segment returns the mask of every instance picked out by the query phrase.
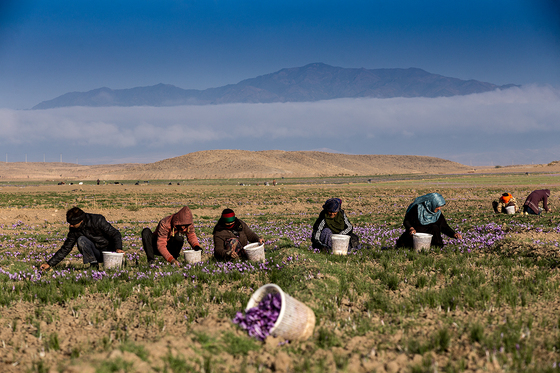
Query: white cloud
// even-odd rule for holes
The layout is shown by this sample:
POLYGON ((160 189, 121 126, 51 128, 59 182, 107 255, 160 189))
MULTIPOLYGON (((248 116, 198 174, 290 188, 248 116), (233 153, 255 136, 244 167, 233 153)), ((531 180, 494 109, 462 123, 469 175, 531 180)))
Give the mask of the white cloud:
MULTIPOLYGON (((442 98, 348 99, 333 100, 310 103, 241 104, 167 107, 121 107, 93 108, 79 107, 23 111, 0 109, 0 145, 25 144, 39 147, 52 142, 74 143, 83 146, 130 149, 131 154, 145 148, 156 150, 174 146, 198 144, 207 149, 217 148, 227 143, 251 139, 273 141, 305 140, 310 142, 309 148, 324 146, 325 142, 354 138, 381 141, 395 141, 393 154, 409 154, 407 150, 399 148, 399 139, 409 139, 417 136, 438 139, 444 136, 462 138, 467 134, 498 139, 505 134, 530 141, 538 136, 558 136, 560 129, 560 92, 550 87, 529 86, 466 96, 442 98)), ((476 151, 471 144, 458 144, 457 154, 476 151)), ((351 152, 371 152, 363 147, 351 152)))

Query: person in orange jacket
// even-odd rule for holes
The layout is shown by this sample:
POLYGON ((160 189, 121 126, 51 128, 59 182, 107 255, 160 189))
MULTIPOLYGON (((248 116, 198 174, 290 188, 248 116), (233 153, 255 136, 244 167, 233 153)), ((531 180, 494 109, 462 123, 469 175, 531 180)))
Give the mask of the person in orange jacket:
POLYGON ((506 213, 505 207, 515 206, 515 213, 519 212, 519 207, 515 198, 516 197, 513 197, 511 193, 505 192, 507 193, 503 193, 500 197, 499 200, 493 202, 492 205, 495 213, 506 213))

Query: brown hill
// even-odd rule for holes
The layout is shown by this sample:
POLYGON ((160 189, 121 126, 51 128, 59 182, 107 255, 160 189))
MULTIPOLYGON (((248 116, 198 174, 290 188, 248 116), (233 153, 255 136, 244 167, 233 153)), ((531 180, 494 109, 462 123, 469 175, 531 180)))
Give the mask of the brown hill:
POLYGON ((422 173, 432 174, 462 172, 467 172, 472 169, 461 164, 438 158, 423 156, 373 155, 351 155, 309 151, 277 151, 210 150, 197 152, 148 164, 128 164, 87 166, 64 163, 0 163, 0 180, 96 180, 136 180, 181 179, 250 178, 300 177, 316 177, 337 176, 422 173))
POLYGON ((385 174, 425 173, 437 173, 465 171, 468 167, 457 163, 433 157, 415 156, 371 155, 351 155, 309 151, 282 151, 274 150, 257 152, 238 150, 214 150, 191 153, 186 155, 132 168, 130 172, 145 176, 152 175, 156 178, 165 178, 171 171, 175 178, 243 178, 278 177, 314 177, 385 174))

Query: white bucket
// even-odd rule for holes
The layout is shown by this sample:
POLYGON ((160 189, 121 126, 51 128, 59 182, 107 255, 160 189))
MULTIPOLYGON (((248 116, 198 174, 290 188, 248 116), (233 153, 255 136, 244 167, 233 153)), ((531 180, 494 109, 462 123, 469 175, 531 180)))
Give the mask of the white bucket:
POLYGON ((201 256, 202 251, 190 250, 183 250, 183 252, 184 258, 187 263, 192 264, 197 263, 202 261, 201 256))
POLYGON ((423 233, 415 233, 413 236, 413 248, 418 252, 422 251, 424 249, 429 250, 431 244, 432 236, 431 234, 423 233))
POLYGON ((301 341, 306 340, 313 335, 315 323, 315 316, 312 310, 303 303, 284 293, 278 285, 274 284, 266 284, 259 288, 255 292, 251 297, 246 307, 246 310, 258 306, 259 302, 269 293, 279 293, 281 296, 281 309, 278 318, 270 332, 271 336, 280 337, 289 340, 297 340, 301 341))
POLYGON ((347 255, 350 240, 350 236, 348 235, 333 234, 331 237, 332 241, 332 250, 333 254, 340 255, 347 255))
POLYGON ((252 243, 245 246, 244 245, 244 250, 247 255, 248 259, 251 261, 261 261, 261 262, 265 261, 265 257, 264 244, 256 243, 252 243))
POLYGON ((123 257, 124 257, 124 253, 120 253, 103 251, 102 254, 103 254, 104 268, 105 269, 113 269, 122 267, 123 257))
POLYGON ((506 214, 515 214, 515 206, 508 206, 506 207, 505 208, 506 214))

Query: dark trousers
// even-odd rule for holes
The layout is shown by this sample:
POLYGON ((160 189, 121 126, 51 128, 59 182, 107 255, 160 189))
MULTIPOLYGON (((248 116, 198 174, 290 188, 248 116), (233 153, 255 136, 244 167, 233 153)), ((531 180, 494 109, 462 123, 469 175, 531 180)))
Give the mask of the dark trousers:
POLYGON ((83 263, 85 264, 92 263, 90 264, 99 263, 103 263, 103 256, 102 251, 97 248, 93 242, 84 236, 80 236, 77 241, 77 246, 79 251, 83 256, 83 263))
POLYGON ((536 212, 528 206, 526 205, 523 206, 524 212, 525 212, 529 214, 540 215, 541 212, 540 207, 538 212, 536 212))
MULTIPOLYGON (((154 261, 154 255, 161 256, 162 255, 157 248, 157 236, 153 234, 149 228, 144 228, 141 234, 142 238, 142 242, 143 248, 147 256, 148 262, 154 261)), ((184 243, 184 237, 181 235, 176 235, 167 240, 167 249, 173 258, 177 259, 181 253, 182 248, 184 243)))

